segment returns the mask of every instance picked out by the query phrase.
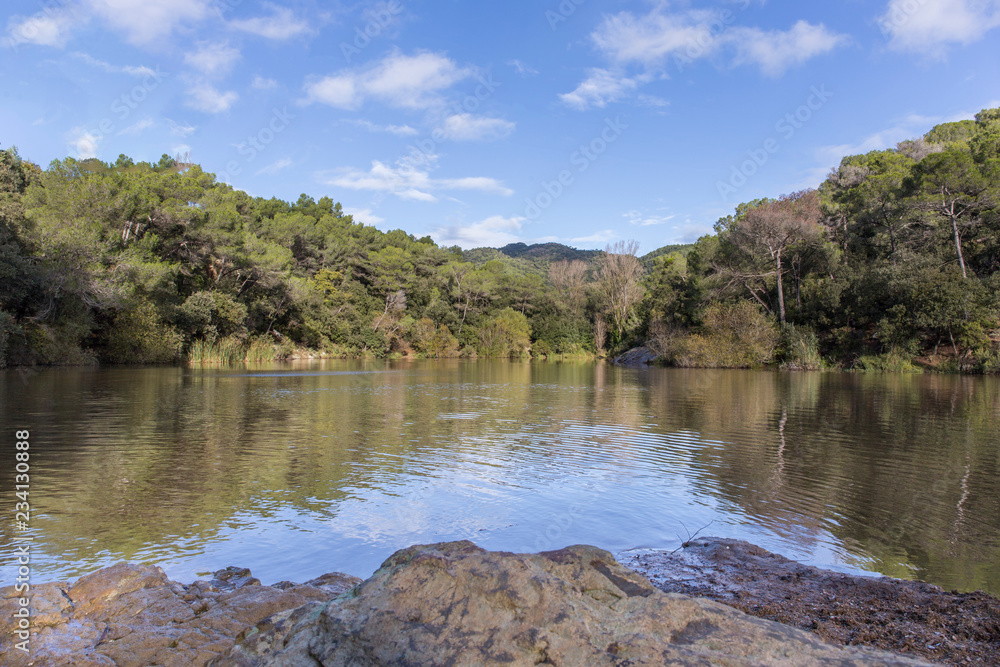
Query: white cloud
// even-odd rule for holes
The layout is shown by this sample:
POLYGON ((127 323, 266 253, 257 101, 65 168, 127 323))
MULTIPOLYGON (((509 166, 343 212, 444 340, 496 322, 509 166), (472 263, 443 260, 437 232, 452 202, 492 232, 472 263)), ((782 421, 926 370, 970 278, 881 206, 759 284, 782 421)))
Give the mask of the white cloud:
POLYGON ((614 60, 622 63, 638 62, 650 65, 660 64, 667 56, 678 55, 692 59, 709 55, 717 46, 716 34, 719 30, 712 21, 721 21, 718 13, 710 11, 692 11, 667 14, 659 6, 647 15, 639 17, 629 12, 622 12, 616 15, 607 17, 591 37, 595 44, 614 60))
POLYGON ((231 28, 270 39, 279 40, 286 40, 311 31, 309 23, 303 19, 296 18, 290 9, 269 3, 263 5, 272 11, 272 16, 230 21, 228 24, 231 28))
POLYGON ((196 127, 188 125, 182 125, 170 119, 167 119, 171 134, 183 138, 187 137, 196 131, 196 127))
POLYGON ((81 127, 77 127, 70 131, 69 145, 76 153, 78 159, 82 160, 96 157, 99 142, 100 138, 81 127))
POLYGON ((196 51, 185 54, 184 61, 207 76, 223 76, 229 73, 240 57, 240 50, 230 46, 228 42, 219 43, 201 43, 196 51))
POLYGON ((520 233, 525 218, 519 217, 505 218, 501 216, 493 216, 480 222, 463 226, 454 226, 437 229, 431 235, 440 246, 450 246, 457 245, 465 249, 480 247, 501 247, 521 240, 520 233))
POLYGON ((359 222, 373 226, 385 222, 385 219, 377 215, 370 208, 356 208, 344 207, 343 209, 344 213, 351 215, 355 222, 359 222))
POLYGON ((335 74, 306 83, 307 102, 319 102, 341 109, 357 109, 369 96, 395 107, 418 109, 426 109, 442 104, 441 93, 459 81, 472 75, 473 70, 458 67, 456 63, 443 55, 431 53, 419 53, 410 57, 396 52, 365 70, 343 70, 335 74))
POLYGON ((156 77, 161 76, 154 70, 144 66, 117 66, 95 58, 83 52, 72 52, 71 56, 84 62, 89 65, 99 68, 109 73, 124 73, 138 77, 156 77))
POLYGON ((643 227, 663 225, 676 218, 675 214, 664 216, 651 215, 638 211, 634 210, 627 212, 622 216, 629 220, 630 225, 643 227))
POLYGON ((293 165, 293 160, 289 158, 282 158, 264 167, 256 172, 255 175, 269 174, 270 175, 276 174, 281 171, 293 165))
POLYGON ((8 21, 7 34, 2 41, 4 46, 10 48, 22 44, 31 44, 55 47, 63 47, 71 36, 71 27, 85 21, 82 17, 75 16, 76 13, 64 8, 57 9, 52 8, 27 18, 13 17, 8 21))
MULTIPOLYGON (((776 77, 792 66, 829 51, 845 43, 849 38, 832 32, 824 26, 800 21, 787 31, 732 26, 732 18, 717 10, 689 10, 668 12, 666 2, 660 2, 646 15, 637 15, 627 11, 606 17, 591 35, 591 40, 610 62, 611 67, 590 69, 586 79, 573 91, 559 96, 565 104, 581 110, 631 98, 637 88, 658 78, 665 78, 672 65, 681 70, 693 62, 708 58, 722 59, 727 57, 734 65, 749 64, 759 66, 764 74, 776 77), (628 67, 641 67, 642 74, 629 75, 628 67)), ((666 101, 650 96, 637 96, 637 101, 642 105, 664 106, 666 101)))
POLYGON ((324 182, 329 185, 351 189, 391 193, 403 199, 430 202, 438 201, 433 191, 477 191, 508 196, 514 192, 495 179, 484 177, 469 177, 454 179, 436 179, 431 177, 429 172, 411 168, 396 168, 374 160, 371 169, 366 172, 354 169, 345 169, 327 177, 324 182))
POLYGON ((749 63, 758 65, 764 74, 770 76, 780 76, 791 66, 800 64, 818 55, 826 53, 847 42, 849 38, 844 35, 835 34, 822 25, 815 25, 799 20, 789 31, 766 31, 756 28, 735 28, 725 37, 737 50, 735 65, 749 63))
POLYGON ((187 23, 197 22, 209 16, 211 0, 84 0, 84 5, 114 28, 124 32, 128 41, 137 46, 150 46, 170 36, 177 27, 187 23))
POLYGON ((560 95, 560 99, 566 104, 578 110, 584 110, 591 107, 603 108, 609 103, 620 101, 632 93, 641 83, 645 83, 648 79, 644 77, 634 79, 623 76, 610 70, 597 68, 590 70, 588 76, 574 91, 560 95))
POLYGON ((145 130, 155 126, 155 121, 151 118, 146 118, 135 123, 119 131, 117 135, 137 135, 145 130))
POLYGON ((506 62, 507 65, 514 67, 517 73, 522 76, 532 76, 540 74, 538 70, 526 64, 519 60, 516 59, 506 62))
POLYGON ((277 88, 279 84, 276 80, 256 75, 251 84, 252 88, 258 90, 269 90, 277 88))
POLYGON ((239 97, 235 91, 221 92, 209 83, 201 82, 194 85, 187 91, 189 98, 186 105, 199 111, 214 114, 221 113, 229 110, 239 97))
POLYGON ((613 230, 603 230, 586 236, 578 237, 569 240, 575 247, 584 246, 588 246, 602 248, 607 244, 619 238, 618 234, 613 230))
POLYGON ((890 0, 885 13, 877 20, 882 33, 889 38, 891 47, 898 49, 926 53, 930 51, 932 55, 943 55, 945 45, 952 43, 966 44, 979 40, 989 31, 1000 26, 1000 0, 890 0))
POLYGON ((361 127, 371 132, 383 132, 400 136, 414 136, 419 134, 418 130, 408 125, 392 125, 382 126, 365 119, 348 119, 343 122, 361 127))
POLYGON ((508 137, 515 128, 515 123, 506 120, 475 115, 467 113, 449 115, 445 120, 441 129, 445 138, 458 141, 490 141, 508 137))
POLYGON ((358 90, 357 82, 352 75, 339 75, 335 76, 328 76, 306 85, 307 102, 319 102, 335 108, 344 109, 354 109, 359 107, 363 99, 363 93, 358 90))

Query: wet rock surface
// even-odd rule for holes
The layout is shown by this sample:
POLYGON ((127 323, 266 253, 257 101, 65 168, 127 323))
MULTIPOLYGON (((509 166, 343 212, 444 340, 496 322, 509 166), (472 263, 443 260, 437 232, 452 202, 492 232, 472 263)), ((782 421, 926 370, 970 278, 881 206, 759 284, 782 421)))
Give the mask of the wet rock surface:
POLYGON ((696 596, 718 601, 752 615, 804 629, 831 643, 875 647, 941 664, 960 665, 1000 665, 1000 600, 983 593, 950 593, 932 585, 880 577, 858 577, 803 565, 746 542, 721 538, 708 537, 691 540, 675 552, 644 550, 618 554, 619 561, 647 577, 660 591, 696 596))
POLYGON ((900 665, 923 664, 890 655, 832 646, 803 631, 755 618, 718 603, 660 592, 643 577, 621 566, 608 552, 581 545, 539 554, 514 554, 485 551, 466 541, 407 548, 390 557, 375 575, 337 601, 312 604, 269 618, 240 635, 235 646, 213 666, 281 665, 286 666, 467 665, 661 666, 666 665, 900 665))

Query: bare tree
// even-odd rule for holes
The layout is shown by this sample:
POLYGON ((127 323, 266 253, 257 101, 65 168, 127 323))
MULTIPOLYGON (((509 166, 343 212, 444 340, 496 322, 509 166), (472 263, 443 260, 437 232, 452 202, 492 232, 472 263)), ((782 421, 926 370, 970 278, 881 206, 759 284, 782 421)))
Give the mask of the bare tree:
POLYGON ((568 261, 564 260, 552 263, 549 268, 549 277, 553 284, 572 312, 578 315, 582 308, 584 297, 585 278, 588 264, 580 260, 568 261))
POLYGON ((643 290, 640 284, 642 265, 637 256, 639 244, 636 240, 617 242, 606 247, 605 254, 599 259, 598 283, 611 319, 611 323, 618 340, 622 339, 634 307, 643 298, 643 290))
POLYGON ((596 351, 599 353, 603 352, 607 336, 607 324, 605 318, 599 313, 595 318, 593 331, 596 351))
POLYGON ((779 201, 768 201, 750 209, 742 219, 735 222, 731 228, 731 240, 750 255, 757 256, 766 255, 773 267, 771 274, 776 276, 779 318, 782 323, 786 320, 783 280, 786 269, 784 257, 789 248, 796 244, 819 239, 822 216, 816 191, 809 190, 784 196, 779 201))

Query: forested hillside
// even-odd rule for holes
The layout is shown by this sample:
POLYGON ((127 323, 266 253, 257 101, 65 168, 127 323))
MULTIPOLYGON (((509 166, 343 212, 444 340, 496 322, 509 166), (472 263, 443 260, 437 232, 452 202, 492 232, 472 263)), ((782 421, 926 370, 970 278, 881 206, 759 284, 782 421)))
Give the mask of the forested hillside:
POLYGON ((588 356, 648 341, 667 363, 688 366, 754 366, 779 363, 791 368, 845 367, 911 369, 913 361, 948 369, 995 372, 1000 366, 997 329, 1000 310, 1000 109, 991 109, 971 120, 942 125, 898 148, 847 157, 818 189, 742 204, 694 246, 669 246, 639 258, 637 244, 622 241, 604 252, 580 251, 554 244, 460 251, 398 230, 386 233, 353 221, 333 199, 302 196, 294 203, 253 197, 217 181, 198 166, 164 157, 157 163, 63 159, 43 170, 11 149, 0 151, 0 363, 16 364, 218 362, 281 358, 303 350, 348 356, 588 356))

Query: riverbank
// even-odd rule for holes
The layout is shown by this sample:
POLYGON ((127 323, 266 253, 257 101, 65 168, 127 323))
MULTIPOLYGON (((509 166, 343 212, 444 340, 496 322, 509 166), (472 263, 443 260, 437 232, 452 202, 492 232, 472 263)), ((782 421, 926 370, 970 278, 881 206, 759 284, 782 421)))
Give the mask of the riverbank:
POLYGON ((199 665, 314 664, 308 660, 352 658, 359 664, 428 664, 445 656, 482 664, 531 664, 540 656, 555 664, 661 664, 669 658, 686 665, 721 659, 767 665, 818 664, 832 659, 847 665, 914 665, 923 660, 952 665, 993 665, 1000 652, 1000 601, 981 593, 958 595, 927 585, 884 578, 855 577, 803 566, 744 542, 714 538, 692 540, 676 552, 634 551, 613 556, 593 547, 575 547, 534 555, 487 552, 466 541, 408 548, 396 553, 367 581, 334 572, 301 584, 282 582, 265 587, 246 570, 230 567, 190 586, 170 581, 158 567, 122 563, 70 581, 33 586, 31 655, 13 648, 15 599, 12 587, 0 591, 0 662, 7 665, 199 665))

